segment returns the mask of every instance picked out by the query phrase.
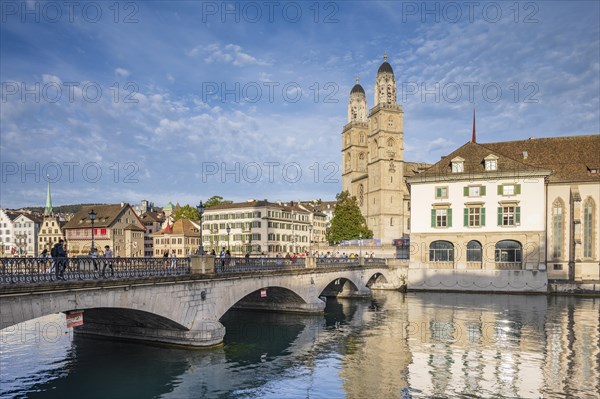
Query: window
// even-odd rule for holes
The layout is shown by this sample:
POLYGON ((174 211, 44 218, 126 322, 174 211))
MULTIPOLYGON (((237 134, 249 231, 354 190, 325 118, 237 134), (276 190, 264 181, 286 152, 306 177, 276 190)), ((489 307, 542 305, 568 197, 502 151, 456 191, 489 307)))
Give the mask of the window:
POLYGON ((441 198, 448 198, 448 187, 436 187, 435 190, 435 195, 436 199, 441 198))
POLYGON ((496 243, 495 250, 495 262, 522 262, 522 248, 520 243, 516 241, 508 240, 504 240, 496 243))
POLYGON ((588 198, 584 203, 583 214, 583 254, 584 258, 592 258, 593 256, 592 246, 593 240, 593 234, 594 204, 592 199, 588 198))
POLYGON ((489 159, 485 160, 485 170, 488 171, 493 171, 497 170, 497 160, 495 159, 489 159))
POLYGON ((364 144, 365 140, 365 135, 361 133, 359 137, 359 140, 360 144, 364 144))
POLYGON ((435 241, 430 244, 429 251, 429 262, 446 262, 454 260, 454 248, 452 243, 447 241, 435 241))
POLYGON ((452 162, 452 173, 462 173, 463 171, 463 162, 452 162))
POLYGON ((563 237, 564 233, 563 228, 563 210, 562 201, 559 199, 554 202, 552 212, 552 233, 553 257, 558 258, 562 257, 563 253, 563 237))
POLYGON ((477 241, 473 240, 468 242, 467 247, 467 262, 481 262, 482 260, 482 247, 480 243, 477 241))
POLYGON ((359 155, 359 170, 364 172, 365 170, 366 172, 366 160, 365 155, 362 151, 359 155))
POLYGON ((520 207, 511 205, 506 206, 502 206, 498 207, 498 226, 513 226, 520 225, 520 207))
POLYGON ((431 226, 435 228, 446 227, 452 227, 452 208, 438 208, 431 210, 431 226))
POLYGON ((478 227, 485 226, 485 208, 478 206, 471 206, 473 207, 464 208, 464 226, 469 227, 478 227))
POLYGON ((361 206, 361 208, 364 204, 364 188, 363 184, 360 184, 359 187, 359 206, 361 206))
POLYGON ((465 186, 463 190, 463 195, 465 196, 474 197, 478 197, 486 195, 486 188, 487 187, 478 185, 476 186, 465 186))
POLYGON ((562 269, 562 264, 553 264, 553 270, 562 270, 563 268, 562 269))
POLYGON ((498 195, 509 196, 521 194, 521 185, 519 184, 507 184, 503 185, 499 185, 498 188, 498 195))

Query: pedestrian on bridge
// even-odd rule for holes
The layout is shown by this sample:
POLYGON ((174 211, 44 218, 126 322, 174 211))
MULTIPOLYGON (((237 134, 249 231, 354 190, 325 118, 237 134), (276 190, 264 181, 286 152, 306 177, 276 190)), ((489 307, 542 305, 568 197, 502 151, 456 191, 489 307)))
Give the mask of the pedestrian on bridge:
POLYGON ((103 248, 105 249, 104 254, 104 263, 102 273, 102 277, 106 278, 106 274, 105 271, 107 267, 109 267, 111 271, 111 277, 115 276, 114 275, 114 271, 112 259, 113 257, 113 251, 111 250, 109 245, 107 245, 103 248))

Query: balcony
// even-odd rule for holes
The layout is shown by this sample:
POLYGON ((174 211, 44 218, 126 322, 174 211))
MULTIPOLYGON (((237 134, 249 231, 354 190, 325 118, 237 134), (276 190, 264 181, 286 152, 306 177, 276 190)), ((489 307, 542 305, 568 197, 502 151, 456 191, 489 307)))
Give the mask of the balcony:
POLYGON ((431 261, 429 262, 428 263, 428 268, 431 269, 454 269, 454 262, 452 261, 431 261))
POLYGON ((521 270, 522 268, 522 262, 495 262, 495 269, 498 270, 521 270))

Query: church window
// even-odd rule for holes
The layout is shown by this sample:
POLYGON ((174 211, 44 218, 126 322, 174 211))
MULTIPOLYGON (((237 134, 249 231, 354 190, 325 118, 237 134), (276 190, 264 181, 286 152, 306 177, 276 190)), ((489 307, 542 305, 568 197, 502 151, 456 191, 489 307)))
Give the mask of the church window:
POLYGON ((359 140, 360 144, 364 144, 365 140, 365 135, 361 133, 359 137, 359 140))
POLYGON ((362 171, 366 171, 366 164, 365 155, 362 151, 359 155, 359 170, 362 171))
POLYGON ((583 209, 583 254, 584 258, 593 258, 593 249, 594 233, 593 228, 594 216, 594 203, 592 199, 588 198, 585 203, 583 209))
POLYGON ((363 184, 360 184, 359 187, 359 205, 362 206, 363 206, 364 202, 364 188, 363 184))
POLYGON ((390 138, 389 140, 388 138, 387 145, 388 149, 390 149, 390 150, 394 148, 395 144, 395 143, 394 139, 390 138))
POLYGON ((552 230, 553 238, 553 257, 558 258, 562 257, 563 251, 563 237, 564 233, 563 226, 563 210, 562 201, 558 198, 553 205, 552 217, 553 231, 552 230))
POLYGON ((393 127, 393 119, 391 118, 389 118, 388 122, 388 126, 389 128, 393 127))

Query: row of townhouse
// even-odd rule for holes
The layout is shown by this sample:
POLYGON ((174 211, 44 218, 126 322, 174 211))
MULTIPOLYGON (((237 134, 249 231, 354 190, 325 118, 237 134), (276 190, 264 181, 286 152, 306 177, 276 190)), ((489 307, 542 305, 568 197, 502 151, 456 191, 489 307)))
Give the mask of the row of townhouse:
POLYGON ((0 256, 22 256, 26 257, 33 256, 38 256, 39 253, 37 243, 38 235, 42 221, 41 217, 32 213, 14 212, 2 209, 0 209, 0 256))
POLYGON ((548 279, 600 280, 600 248, 598 208, 600 201, 600 135, 537 139, 481 144, 472 141, 459 148, 422 173, 408 179, 411 195, 411 268, 477 270, 515 270, 522 269, 547 270, 548 279))
POLYGON ((319 210, 317 204, 297 202, 284 203, 280 202, 270 202, 266 200, 250 200, 245 202, 218 205, 206 209, 203 217, 202 232, 203 245, 204 251, 209 252, 213 250, 218 253, 222 248, 228 248, 234 256, 240 256, 245 254, 256 255, 263 254, 273 256, 277 254, 296 253, 308 253, 312 248, 312 243, 324 242, 327 225, 327 215, 319 210))

